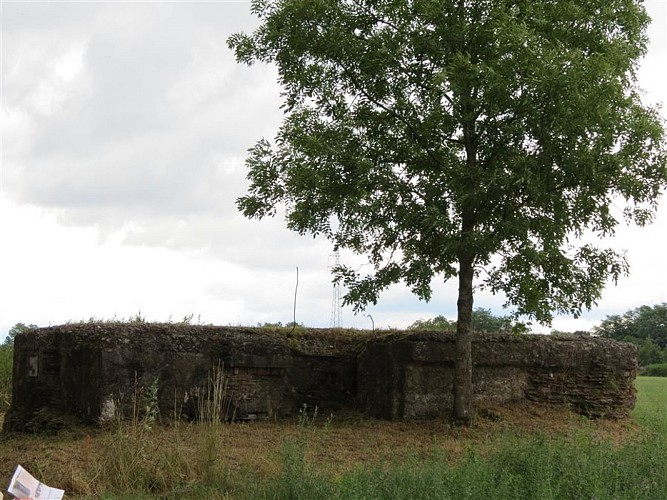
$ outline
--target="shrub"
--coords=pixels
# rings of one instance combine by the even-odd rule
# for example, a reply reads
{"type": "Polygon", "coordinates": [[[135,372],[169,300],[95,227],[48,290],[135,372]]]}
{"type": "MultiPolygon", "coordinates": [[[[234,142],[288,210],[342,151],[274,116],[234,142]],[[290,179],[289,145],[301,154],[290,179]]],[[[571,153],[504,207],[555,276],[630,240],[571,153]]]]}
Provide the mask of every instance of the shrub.
{"type": "Polygon", "coordinates": [[[645,376],[662,377],[667,377],[667,363],[661,363],[659,364],[651,364],[646,366],[641,369],[641,375],[645,376]]]}

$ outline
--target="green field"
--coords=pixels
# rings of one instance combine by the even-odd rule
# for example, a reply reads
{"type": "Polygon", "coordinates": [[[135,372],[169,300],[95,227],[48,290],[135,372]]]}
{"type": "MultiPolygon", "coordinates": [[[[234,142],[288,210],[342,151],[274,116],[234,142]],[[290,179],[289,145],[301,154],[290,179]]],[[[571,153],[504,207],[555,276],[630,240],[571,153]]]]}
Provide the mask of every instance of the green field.
{"type": "Polygon", "coordinates": [[[654,499],[667,498],[667,378],[638,378],[638,403],[632,419],[620,422],[592,421],[566,411],[535,407],[496,411],[493,419],[479,417],[471,429],[452,428],[445,420],[412,423],[375,421],[352,415],[318,415],[311,409],[293,421],[247,424],[181,424],[169,427],[142,420],[120,424],[109,430],[72,429],[57,436],[3,436],[0,441],[0,483],[8,484],[13,469],[18,462],[48,484],[65,489],[69,498],[144,498],[407,499],[654,499]]]}
{"type": "Polygon", "coordinates": [[[639,399],[633,417],[640,428],[635,431],[627,428],[628,436],[620,436],[611,431],[605,436],[595,424],[556,436],[541,432],[529,435],[504,431],[501,436],[494,436],[496,449],[469,447],[460,459],[452,461],[444,454],[436,452],[426,459],[413,458],[405,462],[384,464],[373,467],[360,467],[337,478],[331,478],[318,472],[316,467],[307,467],[298,448],[287,450],[288,459],[280,477],[264,490],[260,489],[260,496],[286,498],[362,498],[545,499],[652,499],[667,498],[667,378],[640,378],[637,382],[639,399]]]}
{"type": "MultiPolygon", "coordinates": [[[[638,391],[638,399],[636,407],[633,413],[633,417],[636,422],[646,429],[663,438],[667,435],[667,378],[661,377],[639,377],[636,382],[636,386],[638,391]]],[[[667,499],[667,491],[665,497],[667,499]]]]}

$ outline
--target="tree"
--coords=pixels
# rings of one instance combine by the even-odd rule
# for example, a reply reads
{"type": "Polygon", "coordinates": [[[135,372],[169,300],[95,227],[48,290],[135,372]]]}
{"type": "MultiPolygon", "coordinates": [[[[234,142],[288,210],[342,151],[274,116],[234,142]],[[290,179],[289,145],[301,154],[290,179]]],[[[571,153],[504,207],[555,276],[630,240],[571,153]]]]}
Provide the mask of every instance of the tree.
{"type": "Polygon", "coordinates": [[[644,305],[626,312],[622,315],[609,315],[598,326],[594,328],[593,333],[600,336],[628,342],[636,344],[639,349],[639,363],[643,366],[653,363],[659,363],[667,358],[667,302],[651,306],[644,305]]]}
{"type": "Polygon", "coordinates": [[[657,110],[642,105],[636,83],[636,63],[646,50],[649,18],[639,0],[423,0],[253,0],[250,7],[262,22],[252,34],[234,33],[227,42],[240,63],[275,63],[283,90],[285,118],[273,142],[261,138],[247,156],[249,191],[236,204],[249,219],[273,216],[284,206],[287,227],[302,234],[323,235],[337,247],[367,255],[374,270],[366,275],[342,265],[334,269],[335,278],[348,286],[344,301],[360,311],[391,284],[403,281],[421,299],[430,300],[432,280],[458,279],[457,324],[454,385],[454,420],[469,423],[472,400],[471,326],[475,286],[504,294],[517,313],[548,324],[554,312],[578,315],[596,302],[606,282],[628,272],[622,253],[576,241],[587,229],[600,236],[612,236],[620,217],[611,206],[625,203],[625,217],[641,225],[650,222],[666,179],[664,131],[657,110]]]}
{"type": "Polygon", "coordinates": [[[441,315],[435,317],[427,320],[417,320],[406,328],[409,330],[423,330],[446,331],[454,331],[456,328],[456,322],[448,319],[441,315]]]}
{"type": "Polygon", "coordinates": [[[7,336],[4,341],[4,345],[9,346],[13,346],[14,340],[17,334],[28,331],[39,327],[36,325],[31,324],[27,326],[22,323],[17,323],[10,329],[7,336]]]}
{"type": "Polygon", "coordinates": [[[476,308],[472,313],[472,324],[473,330],[483,332],[495,332],[512,331],[513,323],[511,316],[495,316],[490,309],[476,308]]]}
{"type": "Polygon", "coordinates": [[[645,366],[660,363],[663,361],[663,356],[664,350],[661,350],[650,338],[642,341],[638,344],[639,366],[645,366]]]}
{"type": "MultiPolygon", "coordinates": [[[[518,326],[513,323],[511,316],[495,316],[490,309],[480,308],[475,308],[472,313],[472,324],[473,330],[481,332],[497,333],[507,331],[512,331],[513,327],[518,326]]],[[[451,321],[441,315],[427,320],[417,320],[406,329],[411,330],[438,330],[451,331],[456,329],[456,321],[451,321]]]]}

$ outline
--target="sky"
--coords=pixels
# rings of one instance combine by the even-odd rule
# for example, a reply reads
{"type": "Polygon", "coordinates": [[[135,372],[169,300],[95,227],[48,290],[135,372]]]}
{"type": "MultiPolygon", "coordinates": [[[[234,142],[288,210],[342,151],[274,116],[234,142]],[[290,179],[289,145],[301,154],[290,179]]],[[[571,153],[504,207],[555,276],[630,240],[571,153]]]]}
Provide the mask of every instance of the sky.
{"type": "MultiPolygon", "coordinates": [[[[251,32],[257,25],[248,1],[164,2],[0,1],[1,47],[0,300],[0,340],[16,322],[45,326],[90,319],[125,319],[140,315],[150,321],[179,321],[191,316],[193,322],[234,325],[292,321],[296,288],[296,321],[312,327],[330,327],[333,299],[330,267],[335,263],[330,242],[287,231],[283,219],[247,220],[237,212],[235,200],[247,190],[245,152],[262,137],[272,139],[283,118],[275,68],[266,65],[244,66],[236,63],[225,41],[233,32],[251,32]]],[[[632,274],[605,289],[598,306],[578,319],[557,315],[552,328],[569,331],[591,328],[608,315],[667,301],[667,267],[664,256],[667,231],[667,200],[662,199],[654,225],[642,229],[620,226],[614,238],[602,244],[626,251],[632,274]]],[[[439,315],[456,317],[456,283],[435,284],[431,302],[421,302],[400,284],[383,293],[378,304],[355,316],[349,308],[342,309],[342,326],[359,328],[382,327],[403,328],[415,321],[439,315]]],[[[638,72],[646,103],[667,103],[667,0],[646,1],[652,20],[649,51],[638,72]]],[[[475,296],[475,305],[503,315],[504,297],[481,292],[475,296]]],[[[341,262],[365,265],[358,257],[342,253],[341,262]]]]}

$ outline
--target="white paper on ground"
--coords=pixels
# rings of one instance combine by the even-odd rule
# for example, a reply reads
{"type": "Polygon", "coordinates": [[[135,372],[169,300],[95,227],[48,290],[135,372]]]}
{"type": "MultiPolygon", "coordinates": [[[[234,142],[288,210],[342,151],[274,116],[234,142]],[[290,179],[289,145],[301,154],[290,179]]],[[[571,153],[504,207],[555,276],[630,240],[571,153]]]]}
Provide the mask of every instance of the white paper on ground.
{"type": "Polygon", "coordinates": [[[18,498],[42,499],[55,500],[61,500],[64,494],[64,490],[50,487],[40,482],[36,479],[22,467],[18,465],[9,485],[8,492],[12,495],[18,498]]]}

